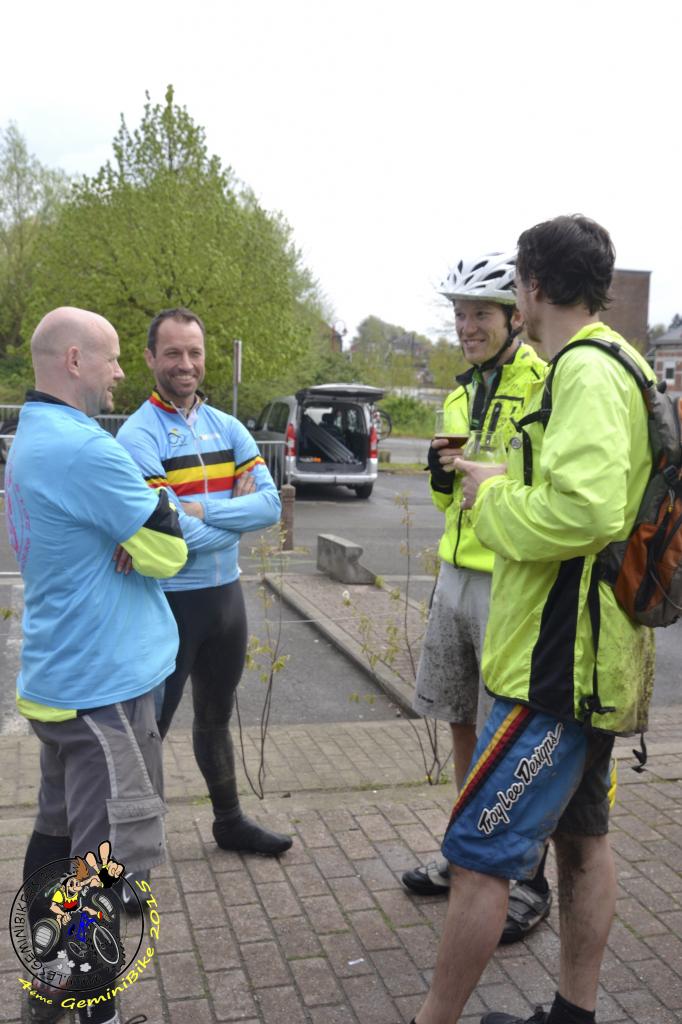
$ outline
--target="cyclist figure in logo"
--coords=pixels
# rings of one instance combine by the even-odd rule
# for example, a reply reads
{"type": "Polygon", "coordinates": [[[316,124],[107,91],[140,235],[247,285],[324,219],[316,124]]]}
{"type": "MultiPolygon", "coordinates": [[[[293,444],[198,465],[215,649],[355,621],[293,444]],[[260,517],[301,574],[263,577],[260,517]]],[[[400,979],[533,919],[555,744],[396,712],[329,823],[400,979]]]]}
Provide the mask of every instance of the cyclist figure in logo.
{"type": "Polygon", "coordinates": [[[105,841],[99,845],[100,867],[93,852],[87,852],[85,859],[79,857],[75,858],[76,873],[66,877],[60,888],[56,890],[52,897],[51,912],[56,915],[62,925],[70,921],[72,914],[76,909],[102,919],[102,912],[85,905],[82,901],[82,897],[90,888],[107,888],[114,884],[124,870],[124,866],[109,858],[111,850],[109,841],[105,841]],[[97,873],[91,875],[91,868],[97,873]]]}
{"type": "MultiPolygon", "coordinates": [[[[94,853],[88,852],[84,857],[75,857],[75,872],[64,879],[52,894],[51,912],[57,919],[60,932],[65,929],[68,951],[78,959],[84,959],[91,948],[103,963],[113,966],[120,960],[122,953],[119,943],[110,930],[101,921],[115,926],[117,914],[114,902],[108,898],[98,894],[97,890],[109,888],[123,875],[125,866],[110,858],[111,846],[106,840],[99,845],[99,864],[94,853]]],[[[39,925],[45,921],[39,923],[34,940],[41,947],[47,942],[53,949],[58,937],[54,932],[52,937],[39,925]]],[[[38,951],[43,955],[49,950],[43,948],[38,951]]]]}

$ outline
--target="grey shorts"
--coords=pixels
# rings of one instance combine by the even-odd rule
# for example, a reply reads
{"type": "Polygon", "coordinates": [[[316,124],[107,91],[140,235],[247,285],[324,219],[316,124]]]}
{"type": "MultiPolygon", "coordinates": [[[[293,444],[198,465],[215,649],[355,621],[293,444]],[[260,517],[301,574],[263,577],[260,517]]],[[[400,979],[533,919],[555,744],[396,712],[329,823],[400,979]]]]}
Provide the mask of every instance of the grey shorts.
{"type": "Polygon", "coordinates": [[[41,779],[35,830],[46,835],[71,836],[71,856],[97,853],[100,842],[109,839],[113,858],[123,863],[127,871],[140,871],[162,863],[165,858],[163,784],[161,742],[155,720],[153,691],[140,697],[92,710],[66,722],[29,722],[41,742],[41,779]]]}
{"type": "Polygon", "coordinates": [[[413,709],[423,717],[431,717],[457,724],[475,724],[479,732],[492,706],[493,699],[485,692],[480,671],[481,655],[489,611],[491,578],[489,573],[455,567],[442,561],[435,588],[417,674],[413,709]]]}

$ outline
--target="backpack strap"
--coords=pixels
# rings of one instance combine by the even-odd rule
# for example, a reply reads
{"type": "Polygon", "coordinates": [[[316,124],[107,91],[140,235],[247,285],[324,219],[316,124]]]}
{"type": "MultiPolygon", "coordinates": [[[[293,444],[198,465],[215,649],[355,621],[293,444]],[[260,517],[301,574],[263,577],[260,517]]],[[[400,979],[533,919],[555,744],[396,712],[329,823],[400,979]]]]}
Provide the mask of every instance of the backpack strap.
{"type": "Polygon", "coordinates": [[[545,380],[540,409],[523,417],[513,423],[522,432],[524,483],[529,486],[532,484],[532,455],[530,439],[522,427],[539,421],[545,429],[552,413],[552,386],[557,364],[566,353],[579,346],[592,346],[606,352],[618,361],[634,378],[643,396],[648,411],[652,410],[649,395],[651,389],[659,387],[656,378],[648,379],[643,370],[618,342],[601,338],[585,338],[564,347],[550,362],[550,370],[545,380]]]}
{"type": "Polygon", "coordinates": [[[592,567],[587,597],[588,609],[591,623],[594,657],[594,663],[592,685],[592,694],[584,696],[581,700],[580,706],[584,716],[583,726],[588,733],[593,730],[593,716],[615,712],[616,708],[611,706],[603,706],[599,694],[597,661],[598,657],[601,623],[601,611],[598,588],[600,575],[596,560],[592,567]]]}
{"type": "MultiPolygon", "coordinates": [[[[622,347],[618,342],[601,338],[585,338],[564,347],[551,361],[550,370],[545,381],[540,409],[519,421],[519,426],[533,422],[541,422],[545,429],[552,412],[552,384],[557,365],[562,356],[576,347],[586,345],[601,349],[617,360],[630,374],[635,380],[647,406],[647,410],[651,409],[648,397],[650,389],[657,387],[657,381],[648,379],[642,369],[622,347]]],[[[598,588],[599,580],[603,577],[601,559],[597,556],[592,568],[588,591],[587,600],[592,632],[594,655],[594,664],[591,694],[584,697],[581,702],[581,710],[584,716],[582,725],[589,734],[594,728],[593,717],[613,712],[615,708],[602,705],[599,693],[597,662],[600,636],[601,614],[598,588]]],[[[524,432],[523,436],[524,448],[524,481],[530,484],[533,480],[526,480],[526,440],[530,449],[530,440],[524,432]]],[[[641,765],[637,770],[642,770],[641,765]]]]}
{"type": "Polygon", "coordinates": [[[544,428],[551,414],[551,406],[545,409],[544,404],[542,408],[519,419],[512,421],[516,429],[521,433],[522,441],[523,469],[524,483],[527,487],[532,485],[532,447],[529,434],[522,428],[532,423],[541,422],[544,428]]]}
{"type": "MultiPolygon", "coordinates": [[[[550,364],[551,368],[545,382],[541,412],[551,412],[552,404],[551,390],[555,370],[559,360],[567,353],[579,346],[591,346],[606,352],[618,361],[632,376],[643,394],[648,408],[647,394],[650,388],[658,388],[657,378],[648,378],[640,366],[623,348],[618,342],[602,338],[595,337],[581,339],[565,347],[552,359],[550,364]]],[[[545,425],[549,415],[546,416],[545,425]]]]}

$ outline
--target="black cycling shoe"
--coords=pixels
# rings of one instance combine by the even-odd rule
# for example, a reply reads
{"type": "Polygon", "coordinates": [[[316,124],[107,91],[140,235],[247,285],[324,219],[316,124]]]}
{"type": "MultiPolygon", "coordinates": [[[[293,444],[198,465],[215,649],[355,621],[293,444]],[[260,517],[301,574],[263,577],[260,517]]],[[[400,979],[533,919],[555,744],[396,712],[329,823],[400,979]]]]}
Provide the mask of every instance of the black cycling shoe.
{"type": "Polygon", "coordinates": [[[218,846],[222,849],[230,851],[260,854],[264,856],[278,856],[290,848],[293,842],[292,837],[266,829],[237,811],[235,814],[217,816],[213,824],[213,836],[218,846]]]}
{"type": "Polygon", "coordinates": [[[481,1024],[546,1024],[549,1014],[543,1010],[541,1006],[538,1006],[531,1017],[526,1019],[502,1012],[491,1011],[483,1015],[481,1019],[481,1024]]]}
{"type": "Polygon", "coordinates": [[[540,923],[549,915],[552,903],[552,893],[548,887],[546,894],[539,893],[523,882],[516,882],[510,890],[507,917],[499,944],[511,944],[523,939],[540,923]]]}
{"type": "Polygon", "coordinates": [[[432,861],[423,866],[405,872],[402,876],[402,883],[410,891],[419,895],[447,895],[450,887],[450,874],[447,860],[432,861]]]}
{"type": "Polygon", "coordinates": [[[28,991],[25,992],[21,1008],[21,1024],[53,1024],[66,1018],[70,1011],[61,1006],[61,1001],[67,990],[53,988],[34,979],[33,990],[40,994],[40,998],[28,991]]]}
{"type": "Polygon", "coordinates": [[[125,883],[121,886],[120,893],[124,908],[127,913],[133,915],[142,913],[142,902],[144,901],[149,890],[143,888],[141,889],[135,885],[136,881],[149,883],[150,874],[149,870],[137,872],[129,872],[125,874],[125,883]]]}

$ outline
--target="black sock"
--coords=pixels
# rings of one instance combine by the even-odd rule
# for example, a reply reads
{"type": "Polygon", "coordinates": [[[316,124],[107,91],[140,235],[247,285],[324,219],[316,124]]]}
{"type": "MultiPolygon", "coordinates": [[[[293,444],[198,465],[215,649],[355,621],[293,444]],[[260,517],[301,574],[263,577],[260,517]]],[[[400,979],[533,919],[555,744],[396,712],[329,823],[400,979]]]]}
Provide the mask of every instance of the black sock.
{"type": "MultiPolygon", "coordinates": [[[[29,840],[25,856],[23,875],[24,880],[28,880],[32,874],[51,862],[69,858],[71,845],[70,836],[53,836],[40,833],[34,830],[29,840]]],[[[31,929],[43,914],[45,909],[39,900],[33,902],[27,912],[31,929]]]]}
{"type": "MultiPolygon", "coordinates": [[[[117,1014],[117,1009],[113,1001],[105,1005],[101,1004],[91,1008],[78,1010],[78,1018],[79,1024],[113,1024],[114,1021],[120,1024],[121,1018],[117,1014]]],[[[93,993],[85,993],[82,998],[89,999],[93,999],[93,993]]]]}
{"type": "Polygon", "coordinates": [[[525,885],[542,896],[548,892],[549,886],[545,876],[545,866],[549,848],[547,843],[542,858],[533,878],[524,882],[525,885]]]}
{"type": "Polygon", "coordinates": [[[229,812],[215,812],[215,820],[213,826],[213,835],[219,847],[226,850],[258,853],[268,856],[277,856],[291,847],[292,841],[290,836],[274,832],[263,827],[243,815],[239,807],[229,812]]]}
{"type": "Polygon", "coordinates": [[[71,845],[70,836],[56,836],[40,833],[34,830],[29,840],[24,863],[24,879],[28,878],[38,869],[56,860],[69,858],[71,845]]]}
{"type": "Polygon", "coordinates": [[[554,1001],[548,1015],[546,1024],[594,1024],[595,1020],[595,1011],[588,1011],[569,1002],[556,991],[554,1001]]]}

